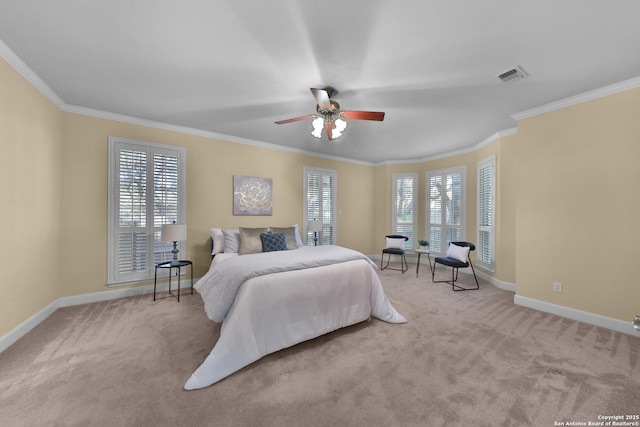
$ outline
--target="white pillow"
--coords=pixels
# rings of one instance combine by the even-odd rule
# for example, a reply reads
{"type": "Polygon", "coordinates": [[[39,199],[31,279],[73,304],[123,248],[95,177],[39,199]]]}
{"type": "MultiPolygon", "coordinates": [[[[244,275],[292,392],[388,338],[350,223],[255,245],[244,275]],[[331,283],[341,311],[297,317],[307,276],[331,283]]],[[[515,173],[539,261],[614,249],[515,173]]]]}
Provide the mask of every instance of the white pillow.
{"type": "Polygon", "coordinates": [[[223,229],[222,231],[224,235],[225,242],[224,249],[226,253],[238,253],[240,246],[240,233],[238,229],[223,229]]]}
{"type": "Polygon", "coordinates": [[[211,255],[216,255],[216,254],[224,252],[225,244],[225,240],[223,232],[220,228],[211,228],[210,230],[213,244],[212,251],[211,255]]]}
{"type": "Polygon", "coordinates": [[[296,224],[294,225],[295,229],[296,246],[301,247],[305,246],[301,239],[300,235],[299,226],[300,225],[296,224]]]}
{"type": "Polygon", "coordinates": [[[392,249],[390,248],[399,249],[405,249],[405,244],[406,240],[403,238],[392,238],[386,237],[386,249],[392,249]]]}
{"type": "Polygon", "coordinates": [[[463,262],[468,262],[468,257],[470,249],[469,247],[462,247],[454,244],[450,244],[447,250],[446,256],[463,262]]]}

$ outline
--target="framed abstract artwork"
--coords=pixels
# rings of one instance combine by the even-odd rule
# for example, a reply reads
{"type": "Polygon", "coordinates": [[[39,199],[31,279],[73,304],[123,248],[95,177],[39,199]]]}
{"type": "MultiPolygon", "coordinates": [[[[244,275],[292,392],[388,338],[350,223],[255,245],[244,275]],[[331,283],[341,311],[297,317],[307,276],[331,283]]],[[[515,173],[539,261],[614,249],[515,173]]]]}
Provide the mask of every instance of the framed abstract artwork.
{"type": "Polygon", "coordinates": [[[267,216],[272,215],[272,179],[268,178],[234,175],[233,178],[233,215],[258,215],[267,216]]]}

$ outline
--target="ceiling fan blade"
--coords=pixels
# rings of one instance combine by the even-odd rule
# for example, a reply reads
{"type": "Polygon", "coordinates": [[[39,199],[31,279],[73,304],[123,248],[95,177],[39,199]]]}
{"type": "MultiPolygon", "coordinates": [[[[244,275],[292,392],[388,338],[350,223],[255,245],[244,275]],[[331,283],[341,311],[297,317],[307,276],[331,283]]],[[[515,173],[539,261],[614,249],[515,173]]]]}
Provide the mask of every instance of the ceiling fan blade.
{"type": "Polygon", "coordinates": [[[331,109],[330,95],[328,91],[324,89],[320,89],[312,88],[310,89],[316,101],[319,106],[326,109],[331,109]]]}
{"type": "Polygon", "coordinates": [[[336,125],[332,122],[328,122],[330,123],[325,123],[325,129],[327,136],[330,141],[334,139],[333,136],[333,129],[335,126],[336,125]]]}
{"type": "Polygon", "coordinates": [[[276,123],[274,124],[284,124],[299,121],[309,119],[315,117],[315,115],[306,115],[304,116],[299,117],[283,120],[274,122],[276,123]]]}
{"type": "Polygon", "coordinates": [[[342,116],[347,119],[359,120],[384,121],[385,112],[356,111],[352,111],[346,110],[341,112],[342,116]]]}

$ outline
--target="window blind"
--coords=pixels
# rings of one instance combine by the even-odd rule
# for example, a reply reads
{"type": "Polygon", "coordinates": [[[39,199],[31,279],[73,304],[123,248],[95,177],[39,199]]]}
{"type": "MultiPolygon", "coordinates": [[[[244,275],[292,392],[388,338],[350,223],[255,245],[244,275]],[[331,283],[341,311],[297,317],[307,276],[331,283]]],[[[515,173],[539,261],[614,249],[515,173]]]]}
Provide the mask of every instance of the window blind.
{"type": "Polygon", "coordinates": [[[415,209],[417,196],[417,174],[393,174],[393,199],[392,228],[393,234],[397,234],[407,236],[409,240],[406,242],[405,247],[409,249],[417,247],[416,238],[416,221],[417,217],[415,209]]]}
{"type": "MultiPolygon", "coordinates": [[[[306,230],[308,221],[315,219],[322,221],[322,231],[318,234],[319,244],[326,245],[335,244],[336,240],[335,232],[336,220],[336,198],[337,176],[336,172],[331,170],[317,169],[305,167],[305,208],[306,220],[304,226],[306,230]]],[[[314,245],[313,232],[307,231],[307,245],[314,245]]]]}
{"type": "Polygon", "coordinates": [[[450,242],[464,240],[465,232],[464,222],[465,214],[465,190],[466,168],[462,166],[444,170],[430,171],[426,173],[426,220],[425,228],[428,232],[431,252],[444,255],[450,242]]]}
{"type": "Polygon", "coordinates": [[[477,251],[477,261],[478,265],[491,271],[495,271],[495,156],[493,156],[478,163],[478,210],[477,217],[478,221],[477,251]]]}

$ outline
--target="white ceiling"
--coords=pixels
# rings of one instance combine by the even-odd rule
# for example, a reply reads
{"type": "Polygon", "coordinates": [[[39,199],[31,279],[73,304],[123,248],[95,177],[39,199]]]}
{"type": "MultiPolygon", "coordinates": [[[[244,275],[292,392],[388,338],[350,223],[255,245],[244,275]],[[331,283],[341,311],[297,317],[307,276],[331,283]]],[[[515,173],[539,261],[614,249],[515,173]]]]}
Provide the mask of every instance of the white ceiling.
{"type": "Polygon", "coordinates": [[[640,0],[472,0],[462,1],[440,0],[332,0],[314,1],[292,0],[120,0],[98,1],[76,0],[0,0],[0,39],[68,106],[87,108],[261,142],[367,162],[418,159],[471,147],[498,132],[516,127],[512,114],[640,76],[640,0]],[[334,97],[343,109],[386,111],[384,122],[351,121],[343,137],[333,142],[312,138],[310,120],[275,126],[274,121],[315,113],[315,102],[309,87],[333,86],[340,92],[334,97]],[[526,80],[504,84],[496,76],[519,64],[530,76],[526,80]]]}

